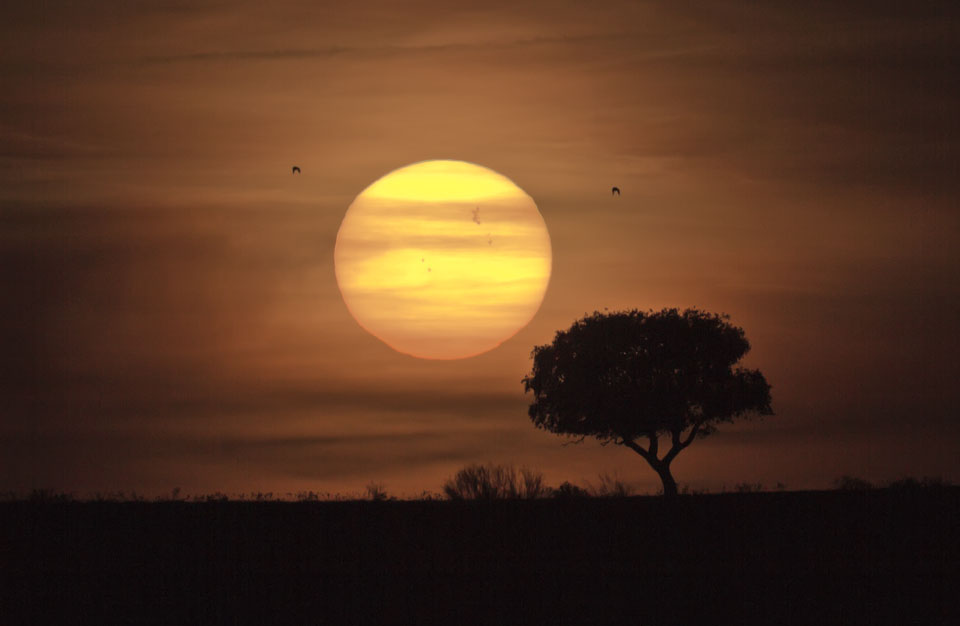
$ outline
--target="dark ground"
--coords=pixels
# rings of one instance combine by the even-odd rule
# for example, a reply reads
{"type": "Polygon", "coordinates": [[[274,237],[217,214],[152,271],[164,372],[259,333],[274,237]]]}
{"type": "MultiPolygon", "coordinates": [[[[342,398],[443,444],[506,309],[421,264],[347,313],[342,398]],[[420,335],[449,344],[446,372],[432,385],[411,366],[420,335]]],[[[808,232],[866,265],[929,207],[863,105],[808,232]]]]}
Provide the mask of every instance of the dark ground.
{"type": "Polygon", "coordinates": [[[242,502],[202,503],[170,502],[10,502],[0,504],[0,624],[144,623],[205,625],[226,623],[377,624],[686,624],[790,623],[809,624],[958,624],[960,487],[856,492],[802,492],[684,496],[671,503],[653,497],[492,502],[242,502]]]}

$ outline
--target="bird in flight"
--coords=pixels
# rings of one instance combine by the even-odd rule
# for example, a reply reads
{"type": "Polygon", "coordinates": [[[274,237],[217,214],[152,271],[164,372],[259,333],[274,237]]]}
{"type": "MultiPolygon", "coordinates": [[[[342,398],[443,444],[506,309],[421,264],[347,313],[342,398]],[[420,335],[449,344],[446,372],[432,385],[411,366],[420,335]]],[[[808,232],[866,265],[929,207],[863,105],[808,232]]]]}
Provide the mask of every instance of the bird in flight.
{"type": "Polygon", "coordinates": [[[292,173],[295,174],[301,173],[301,171],[300,167],[296,166],[293,166],[292,169],[292,173]]]}
{"type": "Polygon", "coordinates": [[[479,218],[479,211],[480,211],[479,207],[476,207],[473,211],[473,218],[472,218],[475,223],[480,224],[481,222],[479,218]]]}
{"type": "Polygon", "coordinates": [[[620,196],[620,190],[618,187],[614,186],[611,191],[612,195],[620,196]]]}

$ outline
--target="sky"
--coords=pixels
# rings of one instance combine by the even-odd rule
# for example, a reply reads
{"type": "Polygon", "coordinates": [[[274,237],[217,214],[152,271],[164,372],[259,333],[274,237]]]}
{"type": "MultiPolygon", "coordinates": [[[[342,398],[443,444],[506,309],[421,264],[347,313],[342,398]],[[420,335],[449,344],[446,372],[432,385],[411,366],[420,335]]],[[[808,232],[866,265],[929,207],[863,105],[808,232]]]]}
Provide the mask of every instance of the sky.
{"type": "Polygon", "coordinates": [[[718,490],[743,482],[823,489],[844,473],[876,481],[931,474],[959,482],[960,198],[960,11],[953,2],[442,2],[129,2],[105,1],[15,3],[0,13],[0,492],[49,488],[81,494],[135,490],[139,493],[359,492],[372,480],[399,496],[439,491],[444,480],[468,462],[513,463],[541,470],[549,483],[593,481],[604,471],[653,493],[660,480],[630,449],[588,441],[575,445],[532,427],[521,380],[531,367],[530,351],[593,310],[687,308],[728,313],[754,346],[743,364],[762,371],[772,386],[774,416],[725,426],[684,451],[672,465],[680,486],[718,490]],[[400,354],[363,330],[351,316],[337,287],[332,255],[340,222],[357,194],[389,171],[425,159],[455,159],[480,164],[509,178],[534,199],[550,234],[552,273],[542,306],[529,324],[495,350],[461,361],[431,361],[400,354]]]}

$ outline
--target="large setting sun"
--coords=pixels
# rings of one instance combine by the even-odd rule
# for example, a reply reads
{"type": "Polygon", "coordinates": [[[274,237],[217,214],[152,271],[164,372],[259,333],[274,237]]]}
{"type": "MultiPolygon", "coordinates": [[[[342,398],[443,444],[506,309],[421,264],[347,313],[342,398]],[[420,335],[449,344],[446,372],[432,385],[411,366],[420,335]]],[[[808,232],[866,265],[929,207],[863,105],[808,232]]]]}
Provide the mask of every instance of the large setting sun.
{"type": "Polygon", "coordinates": [[[542,302],[551,273],[551,247],[548,231],[533,199],[507,177],[476,164],[451,160],[432,160],[408,165],[385,175],[360,192],[347,211],[337,235],[335,251],[336,278],[346,305],[360,326],[399,352],[422,358],[451,359],[470,357],[495,348],[529,322],[542,302]]]}

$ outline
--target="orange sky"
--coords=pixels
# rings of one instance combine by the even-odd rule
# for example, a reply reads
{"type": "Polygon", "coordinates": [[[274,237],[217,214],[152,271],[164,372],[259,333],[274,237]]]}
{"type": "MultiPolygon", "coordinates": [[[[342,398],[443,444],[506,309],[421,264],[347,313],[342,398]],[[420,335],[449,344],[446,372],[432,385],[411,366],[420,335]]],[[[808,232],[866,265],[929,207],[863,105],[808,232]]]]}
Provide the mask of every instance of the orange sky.
{"type": "Polygon", "coordinates": [[[772,383],[775,417],[725,428],[681,454],[673,467],[679,483],[715,489],[744,481],[824,488],[843,473],[876,480],[933,473],[957,481],[960,286],[958,15],[952,2],[761,3],[532,2],[434,2],[264,4],[80,2],[3,8],[0,25],[0,491],[49,487],[82,493],[123,489],[144,492],[357,491],[373,479],[399,495],[435,489],[465,462],[499,461],[539,467],[553,484],[617,471],[644,491],[658,488],[657,476],[632,451],[590,443],[570,446],[530,425],[520,380],[530,367],[529,351],[592,310],[696,306],[730,314],[755,347],[746,360],[772,383]],[[379,176],[408,163],[435,157],[477,162],[509,177],[535,199],[552,238],[553,272],[542,308],[526,328],[493,352],[462,361],[427,362],[398,354],[362,330],[346,311],[333,274],[333,247],[340,222],[353,198],[379,176]]]}

